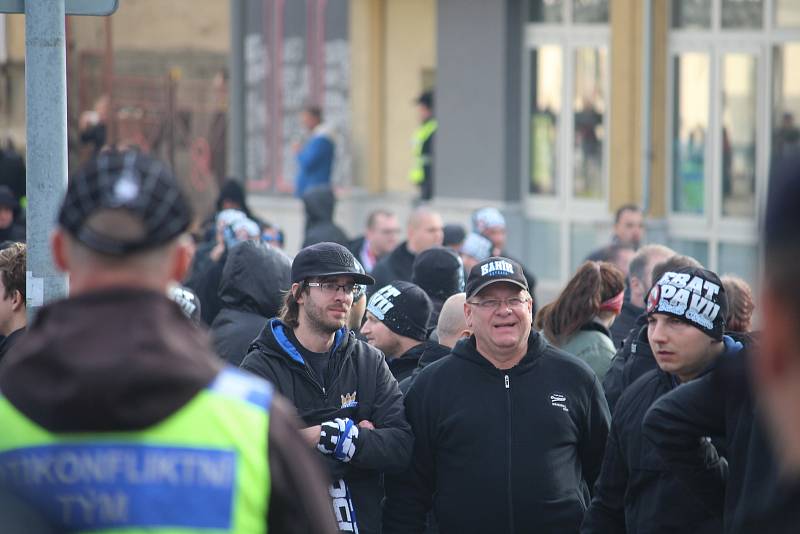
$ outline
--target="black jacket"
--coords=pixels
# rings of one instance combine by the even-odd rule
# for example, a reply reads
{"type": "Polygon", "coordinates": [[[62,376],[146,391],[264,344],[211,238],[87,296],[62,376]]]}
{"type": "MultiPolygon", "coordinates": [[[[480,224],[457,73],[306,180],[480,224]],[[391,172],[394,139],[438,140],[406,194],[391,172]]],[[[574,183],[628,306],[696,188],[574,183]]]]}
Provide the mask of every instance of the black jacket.
{"type": "Polygon", "coordinates": [[[610,329],[612,340],[616,348],[620,348],[632,329],[637,325],[637,320],[646,310],[633,304],[627,298],[624,302],[620,313],[615,320],[610,329]]]}
{"type": "Polygon", "coordinates": [[[611,367],[603,380],[603,386],[607,401],[612,414],[614,413],[616,403],[626,388],[647,372],[659,368],[650,346],[647,332],[646,315],[642,315],[637,321],[637,325],[630,332],[622,347],[618,350],[613,360],[611,367]]]}
{"type": "Polygon", "coordinates": [[[268,245],[251,241],[247,241],[234,246],[229,253],[224,267],[218,293],[223,307],[211,325],[211,336],[217,353],[232,365],[239,366],[247,352],[251,343],[256,339],[269,318],[277,316],[282,305],[283,295],[291,286],[291,261],[283,252],[268,245]]]}
{"type": "Polygon", "coordinates": [[[406,377],[399,382],[400,391],[406,394],[416,379],[421,370],[433,363],[445,357],[451,352],[451,348],[440,344],[436,342],[432,342],[428,349],[423,352],[418,361],[417,367],[406,377]]]}
{"type": "MultiPolygon", "coordinates": [[[[53,303],[42,308],[29,328],[0,365],[0,388],[7,399],[26,417],[53,433],[106,433],[111,440],[116,432],[150,429],[181,408],[216,379],[224,364],[213,354],[207,335],[187,319],[178,305],[159,293],[143,290],[119,288],[91,292],[53,303]]],[[[286,400],[275,395],[270,410],[268,448],[271,487],[267,523],[269,532],[332,533],[335,528],[322,470],[311,451],[297,446],[302,443],[293,411],[286,400]]],[[[3,515],[2,532],[34,532],[29,528],[16,530],[9,526],[8,517],[3,515]]]]}
{"type": "Polygon", "coordinates": [[[655,449],[642,440],[641,424],[647,410],[655,400],[676,387],[675,378],[657,368],[647,373],[629,386],[619,400],[612,421],[601,472],[594,489],[594,496],[581,529],[581,534],[663,534],[681,532],[696,534],[720,534],[722,530],[722,498],[724,494],[725,464],[712,445],[705,443],[707,478],[700,481],[707,483],[705,488],[695,487],[694,491],[717,495],[718,501],[714,507],[708,509],[665,464],[655,449]]]}
{"type": "Polygon", "coordinates": [[[374,430],[360,429],[358,448],[350,463],[339,462],[328,456],[323,456],[334,480],[343,477],[351,491],[359,530],[364,533],[379,532],[382,498],[381,473],[402,471],[408,466],[413,440],[413,435],[404,415],[402,396],[381,352],[356,338],[354,334],[343,329],[337,332],[329,363],[326,389],[320,386],[311,369],[288,340],[284,325],[275,318],[266,325],[242,363],[242,368],[268,379],[278,391],[292,401],[306,425],[311,426],[338,418],[348,418],[357,423],[368,419],[375,426],[374,430]]]}
{"type": "Polygon", "coordinates": [[[577,534],[589,497],[588,489],[598,476],[608,431],[609,415],[597,378],[585,363],[549,345],[538,333],[532,332],[528,342],[528,352],[518,365],[506,371],[499,370],[477,352],[474,337],[457,342],[451,354],[423,369],[406,396],[406,411],[416,438],[411,468],[401,476],[387,477],[387,498],[384,510],[384,534],[424,532],[426,514],[432,506],[442,534],[495,533],[577,534]]]}
{"type": "Polygon", "coordinates": [[[4,337],[0,343],[0,360],[4,359],[7,354],[9,354],[12,349],[16,344],[24,335],[26,331],[26,327],[24,327],[10,333],[9,335],[4,337]]]}
{"type": "Polygon", "coordinates": [[[711,373],[675,389],[655,402],[646,415],[643,424],[643,434],[661,454],[668,466],[684,479],[691,481],[703,464],[699,438],[705,435],[722,435],[726,446],[729,471],[724,504],[724,532],[731,534],[755,533],[784,534],[796,533],[800,520],[800,505],[785,506],[784,489],[778,481],[778,468],[750,385],[748,360],[751,349],[749,338],[743,338],[745,350],[721,359],[716,369],[711,373]],[[766,519],[773,528],[766,528],[766,519]]]}
{"type": "Polygon", "coordinates": [[[368,292],[370,294],[395,280],[412,281],[413,264],[416,256],[408,250],[406,240],[399,245],[390,253],[377,262],[371,274],[375,280],[375,284],[369,287],[368,292]]]}
{"type": "MultiPolygon", "coordinates": [[[[450,349],[433,341],[426,341],[419,344],[406,351],[402,356],[389,360],[388,364],[390,370],[398,383],[402,383],[405,379],[409,378],[418,367],[422,358],[433,359],[438,359],[450,353],[450,349]]],[[[401,391],[403,389],[401,384],[401,391]]]]}
{"type": "Polygon", "coordinates": [[[335,197],[333,191],[328,187],[316,187],[309,190],[303,195],[306,217],[305,235],[302,247],[322,242],[334,242],[346,246],[350,243],[344,231],[333,222],[333,218],[335,206],[335,197]]]}

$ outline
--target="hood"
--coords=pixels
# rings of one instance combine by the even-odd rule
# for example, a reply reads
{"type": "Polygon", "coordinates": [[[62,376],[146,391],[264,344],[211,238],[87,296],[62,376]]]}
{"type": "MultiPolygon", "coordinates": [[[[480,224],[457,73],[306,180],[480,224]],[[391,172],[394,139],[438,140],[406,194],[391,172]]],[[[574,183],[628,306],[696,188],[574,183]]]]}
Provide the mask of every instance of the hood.
{"type": "Polygon", "coordinates": [[[321,187],[316,187],[307,191],[303,196],[303,200],[306,214],[306,227],[325,222],[332,222],[336,202],[333,190],[326,186],[321,187]]]}
{"type": "MultiPolygon", "coordinates": [[[[477,349],[475,336],[473,335],[457,342],[452,351],[453,356],[464,359],[487,369],[492,370],[497,370],[494,365],[482,356],[477,349]]],[[[520,369],[532,366],[544,352],[548,345],[543,336],[538,332],[532,329],[528,339],[528,351],[521,361],[512,369],[520,369]]]]}
{"type": "MultiPolygon", "coordinates": [[[[421,353],[419,359],[419,367],[424,367],[450,354],[451,350],[450,348],[434,341],[429,341],[422,344],[421,353]]],[[[416,348],[421,346],[417,346],[416,348]]]]}
{"type": "MultiPolygon", "coordinates": [[[[267,353],[284,357],[301,366],[306,367],[306,363],[300,352],[290,341],[287,335],[287,330],[290,328],[277,318],[272,318],[264,327],[256,340],[251,347],[259,348],[267,353]]],[[[330,354],[335,354],[340,348],[346,350],[352,345],[352,341],[353,333],[348,331],[346,327],[344,327],[335,332],[334,344],[331,346],[330,354]]]]}
{"type": "Polygon", "coordinates": [[[283,302],[283,295],[291,288],[291,261],[285,253],[264,243],[247,241],[236,245],[229,251],[223,269],[218,293],[224,307],[258,314],[266,318],[275,317],[279,312],[283,302]]]}
{"type": "Polygon", "coordinates": [[[28,417],[52,432],[134,430],[149,427],[181,407],[211,382],[222,367],[221,361],[213,355],[207,334],[194,326],[183,314],[179,306],[157,292],[128,289],[115,289],[94,292],[53,303],[41,309],[25,336],[3,362],[0,372],[0,388],[5,396],[28,417]]]}

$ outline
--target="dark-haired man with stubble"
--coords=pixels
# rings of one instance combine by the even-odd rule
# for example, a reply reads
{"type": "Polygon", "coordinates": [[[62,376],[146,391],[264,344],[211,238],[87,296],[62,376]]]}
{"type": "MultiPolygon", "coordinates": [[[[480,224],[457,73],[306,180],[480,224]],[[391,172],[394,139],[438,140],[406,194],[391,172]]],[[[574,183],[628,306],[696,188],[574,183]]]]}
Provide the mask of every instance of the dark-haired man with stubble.
{"type": "Polygon", "coordinates": [[[292,401],[307,426],[303,431],[309,446],[316,450],[329,469],[333,484],[329,489],[340,530],[348,532],[378,533],[381,521],[382,473],[402,470],[407,466],[414,437],[404,415],[402,395],[382,353],[360,339],[347,327],[354,296],[361,284],[371,285],[375,280],[357,267],[354,257],[345,247],[325,241],[302,249],[293,260],[291,271],[292,286],[286,295],[280,317],[268,321],[243,361],[241,367],[272,382],[277,390],[292,401]]]}

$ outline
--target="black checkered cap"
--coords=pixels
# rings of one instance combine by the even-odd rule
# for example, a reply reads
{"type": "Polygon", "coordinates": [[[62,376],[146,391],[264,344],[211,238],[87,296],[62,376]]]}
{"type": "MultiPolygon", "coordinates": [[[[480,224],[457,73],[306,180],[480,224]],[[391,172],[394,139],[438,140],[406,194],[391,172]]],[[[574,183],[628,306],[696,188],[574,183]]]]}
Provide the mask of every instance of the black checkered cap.
{"type": "Polygon", "coordinates": [[[175,178],[164,164],[157,160],[134,151],[103,153],[83,167],[70,181],[58,218],[59,225],[80,242],[92,250],[109,255],[120,256],[153,248],[167,243],[186,231],[192,220],[191,207],[175,178]],[[145,228],[145,235],[139,239],[123,241],[86,226],[87,220],[98,211],[107,209],[125,209],[141,220],[145,228]]]}
{"type": "Polygon", "coordinates": [[[372,277],[359,271],[353,254],[345,247],[339,244],[331,242],[322,242],[303,248],[295,257],[292,264],[292,282],[297,283],[310,278],[330,277],[343,275],[352,276],[356,284],[371,285],[376,281],[372,277]]]}

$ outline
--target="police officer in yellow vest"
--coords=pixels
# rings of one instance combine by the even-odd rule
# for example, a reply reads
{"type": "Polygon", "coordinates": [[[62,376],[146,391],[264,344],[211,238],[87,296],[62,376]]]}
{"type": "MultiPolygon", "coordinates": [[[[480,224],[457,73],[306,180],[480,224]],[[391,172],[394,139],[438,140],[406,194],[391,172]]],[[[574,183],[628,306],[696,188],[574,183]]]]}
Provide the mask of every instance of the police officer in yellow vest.
{"type": "Polygon", "coordinates": [[[434,116],[434,97],[432,91],[426,91],[419,96],[416,101],[421,122],[421,126],[415,131],[413,140],[414,152],[414,164],[409,174],[410,181],[420,187],[420,200],[431,200],[433,193],[433,171],[434,137],[438,124],[434,116]]]}
{"type": "Polygon", "coordinates": [[[194,326],[165,295],[170,283],[182,279],[191,260],[192,244],[185,232],[192,220],[189,205],[172,176],[161,163],[134,152],[102,154],[72,178],[52,240],[52,253],[57,268],[70,274],[71,297],[43,307],[24,337],[7,356],[0,374],[0,521],[2,532],[229,532],[234,533],[337,532],[323,474],[299,434],[293,414],[269,383],[221,363],[211,350],[207,335],[194,326]]]}

